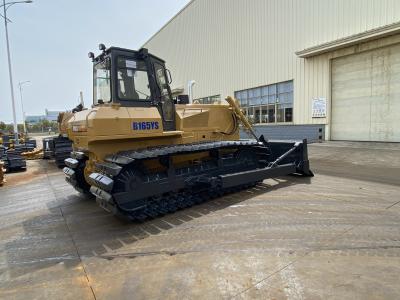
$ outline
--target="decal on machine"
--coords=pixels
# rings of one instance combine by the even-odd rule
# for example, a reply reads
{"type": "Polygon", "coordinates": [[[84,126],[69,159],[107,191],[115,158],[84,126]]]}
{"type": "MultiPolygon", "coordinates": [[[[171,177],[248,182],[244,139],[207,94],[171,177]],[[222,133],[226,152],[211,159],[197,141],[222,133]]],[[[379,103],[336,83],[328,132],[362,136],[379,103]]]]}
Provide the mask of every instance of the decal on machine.
{"type": "Polygon", "coordinates": [[[133,130],[155,130],[159,129],[159,122],[157,121],[149,121],[145,122],[133,122],[132,125],[133,130]]]}

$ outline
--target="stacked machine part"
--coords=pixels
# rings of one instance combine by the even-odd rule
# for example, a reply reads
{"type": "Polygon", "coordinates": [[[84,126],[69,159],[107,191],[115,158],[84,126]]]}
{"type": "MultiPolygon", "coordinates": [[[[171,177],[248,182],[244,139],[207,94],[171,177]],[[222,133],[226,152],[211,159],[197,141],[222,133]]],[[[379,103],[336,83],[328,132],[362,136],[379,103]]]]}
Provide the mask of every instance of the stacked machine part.
{"type": "Polygon", "coordinates": [[[69,157],[70,157],[72,150],[72,143],[68,138],[61,136],[60,136],[54,139],[54,157],[57,167],[61,167],[65,166],[64,160],[69,157]]]}
{"type": "Polygon", "coordinates": [[[66,137],[59,135],[59,136],[47,138],[43,139],[43,159],[54,159],[58,167],[62,167],[65,166],[64,159],[69,158],[72,151],[72,142],[66,137]]]}
{"type": "Polygon", "coordinates": [[[35,139],[30,139],[26,141],[25,142],[26,147],[32,149],[31,151],[37,147],[37,143],[35,139]]]}
{"type": "Polygon", "coordinates": [[[43,158],[46,159],[52,159],[54,156],[54,137],[50,137],[48,138],[43,138],[42,143],[43,141],[43,158]]]}
{"type": "MultiPolygon", "coordinates": [[[[13,148],[15,144],[15,139],[14,134],[5,134],[3,135],[2,136],[2,145],[5,147],[9,148],[13,148]]],[[[19,140],[19,144],[23,144],[24,142],[24,138],[20,137],[19,140]]]]}
{"type": "Polygon", "coordinates": [[[42,151],[43,153],[43,149],[36,149],[37,145],[37,143],[35,139],[30,139],[25,142],[25,146],[23,147],[25,151],[22,151],[21,154],[24,158],[28,160],[41,159],[43,156],[42,151]]]}
{"type": "Polygon", "coordinates": [[[25,145],[15,145],[16,149],[8,149],[3,146],[1,146],[0,151],[0,159],[4,162],[4,166],[5,172],[8,172],[22,169],[26,169],[26,162],[25,158],[20,154],[23,152],[27,151],[31,151],[34,149],[25,145]]]}

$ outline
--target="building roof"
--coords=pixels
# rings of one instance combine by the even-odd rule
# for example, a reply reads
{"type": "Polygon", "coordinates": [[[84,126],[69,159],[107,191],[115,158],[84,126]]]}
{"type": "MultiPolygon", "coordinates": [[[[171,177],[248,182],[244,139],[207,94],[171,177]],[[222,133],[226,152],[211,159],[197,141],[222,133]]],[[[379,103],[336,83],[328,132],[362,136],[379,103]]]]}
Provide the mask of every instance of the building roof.
{"type": "Polygon", "coordinates": [[[351,46],[372,40],[380,38],[384,36],[392,35],[400,32],[400,22],[396,22],[391,24],[390,24],[352,35],[348,36],[332,41],[314,46],[296,52],[296,56],[297,55],[302,58],[306,58],[322,54],[324,53],[351,46]]]}
{"type": "Polygon", "coordinates": [[[176,18],[187,8],[196,0],[191,0],[177,13],[165,24],[155,33],[148,39],[146,41],[142,46],[141,48],[145,47],[146,44],[151,40],[166,27],[170,23],[176,18]]]}

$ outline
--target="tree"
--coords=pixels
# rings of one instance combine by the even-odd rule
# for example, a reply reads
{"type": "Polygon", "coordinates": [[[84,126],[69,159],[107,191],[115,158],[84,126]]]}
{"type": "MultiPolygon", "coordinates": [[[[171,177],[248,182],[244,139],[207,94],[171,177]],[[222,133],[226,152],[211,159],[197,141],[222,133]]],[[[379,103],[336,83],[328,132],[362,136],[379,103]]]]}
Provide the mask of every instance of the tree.
{"type": "Polygon", "coordinates": [[[48,119],[42,119],[44,120],[40,120],[38,123],[32,124],[27,124],[27,131],[33,133],[44,132],[48,132],[49,128],[50,128],[52,132],[56,132],[58,131],[58,127],[57,122],[46,120],[48,119]]]}
{"type": "Polygon", "coordinates": [[[0,130],[4,131],[8,133],[12,133],[14,131],[13,128],[13,124],[7,124],[3,122],[0,122],[0,130]]]}

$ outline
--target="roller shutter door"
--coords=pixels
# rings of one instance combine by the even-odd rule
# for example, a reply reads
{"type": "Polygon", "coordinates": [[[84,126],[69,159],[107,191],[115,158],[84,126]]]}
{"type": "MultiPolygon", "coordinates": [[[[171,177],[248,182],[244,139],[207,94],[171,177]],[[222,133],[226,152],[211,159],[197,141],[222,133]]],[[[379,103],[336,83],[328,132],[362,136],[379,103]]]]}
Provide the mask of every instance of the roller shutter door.
{"type": "Polygon", "coordinates": [[[332,63],[332,105],[331,140],[376,141],[393,142],[400,142],[400,44],[375,50],[334,59],[332,63]]]}

